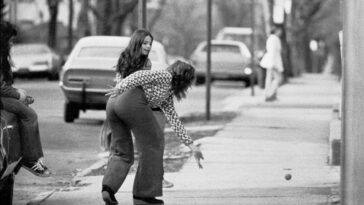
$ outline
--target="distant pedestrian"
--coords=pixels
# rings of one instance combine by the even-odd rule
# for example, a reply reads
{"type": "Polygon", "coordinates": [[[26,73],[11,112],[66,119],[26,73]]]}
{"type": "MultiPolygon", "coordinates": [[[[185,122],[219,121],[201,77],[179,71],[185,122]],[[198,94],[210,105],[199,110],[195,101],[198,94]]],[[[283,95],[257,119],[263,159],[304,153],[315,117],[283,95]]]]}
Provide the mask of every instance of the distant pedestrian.
{"type": "Polygon", "coordinates": [[[118,191],[125,179],[134,160],[131,132],[133,132],[135,139],[140,146],[139,166],[135,178],[133,192],[133,196],[134,204],[163,204],[165,203],[161,200],[155,198],[162,195],[163,161],[164,139],[162,134],[162,130],[152,112],[151,107],[160,107],[163,111],[168,121],[182,142],[192,150],[198,165],[202,168],[200,161],[203,157],[201,152],[198,146],[194,145],[192,140],[188,135],[174,108],[173,97],[175,97],[179,100],[185,97],[188,89],[193,84],[194,74],[194,68],[189,64],[177,61],[165,70],[152,71],[148,70],[144,70],[138,71],[121,80],[108,94],[110,97],[107,104],[107,115],[112,131],[111,154],[103,181],[103,198],[106,204],[117,204],[114,194],[118,191]]]}
{"type": "Polygon", "coordinates": [[[267,39],[266,46],[266,52],[260,62],[260,66],[266,69],[265,90],[265,101],[270,102],[268,101],[273,101],[277,100],[278,89],[283,79],[283,73],[284,69],[282,57],[281,53],[282,49],[282,44],[280,38],[282,34],[282,28],[278,27],[279,26],[274,26],[271,33],[267,39]]]}
{"type": "Polygon", "coordinates": [[[43,152],[39,132],[37,113],[28,105],[34,102],[34,98],[28,95],[25,90],[19,89],[13,87],[13,75],[11,70],[10,53],[11,41],[16,36],[17,32],[13,25],[7,22],[2,21],[0,24],[1,52],[1,73],[0,77],[1,87],[1,97],[2,109],[14,114],[19,120],[20,140],[22,155],[22,167],[23,167],[32,173],[37,176],[46,177],[50,176],[51,172],[44,163],[43,158],[43,152]]]}

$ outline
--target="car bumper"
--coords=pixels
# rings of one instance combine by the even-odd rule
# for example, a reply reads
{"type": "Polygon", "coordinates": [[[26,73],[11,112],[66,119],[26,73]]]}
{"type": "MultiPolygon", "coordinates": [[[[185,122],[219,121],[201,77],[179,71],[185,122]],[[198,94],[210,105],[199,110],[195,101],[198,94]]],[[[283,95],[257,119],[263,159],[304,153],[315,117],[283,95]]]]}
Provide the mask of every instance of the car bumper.
{"type": "Polygon", "coordinates": [[[46,65],[33,65],[29,66],[22,66],[18,68],[14,69],[13,68],[13,73],[22,74],[29,73],[33,73],[50,72],[52,71],[52,68],[50,66],[46,65]]]}
{"type": "Polygon", "coordinates": [[[100,110],[105,109],[107,101],[108,97],[104,95],[106,94],[106,90],[97,89],[79,88],[73,88],[64,86],[61,82],[60,86],[65,96],[67,101],[70,102],[77,104],[80,109],[93,109],[100,110]]]}
{"type": "MultiPolygon", "coordinates": [[[[212,72],[211,74],[211,78],[216,79],[244,79],[248,79],[252,76],[250,75],[248,75],[242,72],[240,73],[236,73],[218,72],[212,72]]],[[[203,72],[196,72],[196,76],[199,77],[204,77],[206,76],[206,72],[205,71],[203,72]]]]}

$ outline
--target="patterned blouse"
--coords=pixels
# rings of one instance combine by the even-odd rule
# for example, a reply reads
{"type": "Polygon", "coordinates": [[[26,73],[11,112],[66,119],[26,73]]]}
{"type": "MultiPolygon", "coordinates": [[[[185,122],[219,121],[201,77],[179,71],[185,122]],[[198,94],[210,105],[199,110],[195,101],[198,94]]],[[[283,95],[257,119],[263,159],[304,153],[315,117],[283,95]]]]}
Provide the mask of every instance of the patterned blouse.
{"type": "Polygon", "coordinates": [[[166,70],[142,70],[134,72],[127,77],[123,79],[119,78],[116,79],[117,83],[115,87],[120,89],[120,94],[127,90],[140,86],[142,87],[145,93],[148,102],[151,107],[160,107],[164,113],[166,117],[172,128],[175,132],[181,141],[184,145],[189,145],[193,143],[193,141],[187,134],[187,132],[179,118],[175,110],[173,100],[173,93],[171,89],[171,85],[172,77],[171,73],[166,70]]]}

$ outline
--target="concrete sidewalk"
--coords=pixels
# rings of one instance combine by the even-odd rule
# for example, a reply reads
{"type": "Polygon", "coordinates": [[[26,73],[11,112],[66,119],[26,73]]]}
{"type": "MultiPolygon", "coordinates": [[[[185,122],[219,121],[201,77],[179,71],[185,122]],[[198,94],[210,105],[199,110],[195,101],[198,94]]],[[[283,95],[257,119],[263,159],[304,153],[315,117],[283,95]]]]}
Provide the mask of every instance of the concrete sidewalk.
{"type": "MultiPolygon", "coordinates": [[[[166,173],[165,178],[173,182],[175,186],[169,189],[165,189],[163,199],[167,205],[182,204],[202,204],[275,204],[279,205],[306,204],[330,204],[337,195],[336,191],[339,183],[339,168],[327,164],[329,149],[329,126],[332,116],[332,109],[339,94],[340,85],[335,77],[318,74],[306,74],[298,78],[292,79],[280,88],[278,96],[278,101],[267,103],[263,101],[263,90],[255,89],[256,93],[255,97],[250,97],[250,89],[245,89],[240,96],[233,96],[230,100],[232,109],[237,109],[239,114],[232,122],[228,124],[213,137],[207,137],[199,140],[205,159],[203,163],[204,169],[199,169],[193,159],[189,160],[178,173],[166,173]],[[285,180],[286,174],[292,174],[292,180],[285,180]]],[[[102,176],[81,177],[77,186],[51,193],[38,200],[42,204],[62,205],[67,204],[103,204],[100,193],[102,176]]],[[[132,204],[132,186],[134,175],[130,174],[116,196],[120,204],[132,204]]]]}

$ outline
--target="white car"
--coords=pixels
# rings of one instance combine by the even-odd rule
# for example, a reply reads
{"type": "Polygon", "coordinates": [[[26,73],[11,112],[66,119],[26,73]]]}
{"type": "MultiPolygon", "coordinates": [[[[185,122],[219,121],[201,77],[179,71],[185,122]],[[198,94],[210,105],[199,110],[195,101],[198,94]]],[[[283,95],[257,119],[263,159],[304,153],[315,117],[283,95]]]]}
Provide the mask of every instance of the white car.
{"type": "Polygon", "coordinates": [[[12,70],[15,75],[20,75],[34,73],[43,73],[47,74],[49,79],[52,80],[58,79],[62,64],[62,58],[57,54],[45,44],[39,43],[32,43],[30,44],[16,44],[12,46],[11,51],[11,56],[14,66],[13,64],[12,70]]]}
{"type": "MultiPolygon", "coordinates": [[[[254,73],[251,67],[251,54],[249,50],[245,44],[241,42],[235,41],[215,40],[211,40],[211,80],[219,79],[232,80],[239,80],[244,81],[246,85],[250,85],[250,78],[254,73]]],[[[207,45],[206,41],[200,43],[194,51],[190,58],[194,65],[196,69],[196,83],[197,85],[205,82],[205,78],[206,74],[207,45]]]]}
{"type": "MultiPolygon", "coordinates": [[[[98,110],[103,110],[106,106],[107,98],[105,95],[110,86],[114,85],[114,81],[117,61],[121,53],[128,45],[130,37],[112,36],[89,36],[81,39],[77,42],[69,56],[62,70],[61,75],[60,86],[65,96],[64,117],[65,122],[72,122],[79,117],[79,111],[81,110],[85,111],[89,109],[98,110]]],[[[166,53],[163,45],[154,39],[149,55],[152,65],[152,69],[164,69],[168,66],[166,53]]]]}
{"type": "MultiPolygon", "coordinates": [[[[215,39],[220,40],[230,40],[243,42],[249,49],[252,54],[252,36],[253,32],[252,28],[248,27],[223,27],[217,34],[215,39]]],[[[264,54],[266,35],[259,30],[256,30],[254,35],[256,40],[255,43],[255,49],[256,49],[254,53],[255,59],[255,64],[257,64],[263,55],[264,54]]]]}
{"type": "Polygon", "coordinates": [[[243,42],[245,44],[250,48],[251,44],[251,36],[253,32],[251,28],[247,27],[224,27],[217,33],[216,38],[218,40],[230,40],[243,42]]]}

